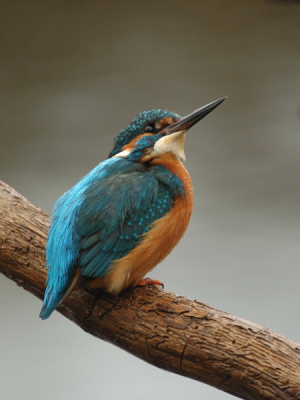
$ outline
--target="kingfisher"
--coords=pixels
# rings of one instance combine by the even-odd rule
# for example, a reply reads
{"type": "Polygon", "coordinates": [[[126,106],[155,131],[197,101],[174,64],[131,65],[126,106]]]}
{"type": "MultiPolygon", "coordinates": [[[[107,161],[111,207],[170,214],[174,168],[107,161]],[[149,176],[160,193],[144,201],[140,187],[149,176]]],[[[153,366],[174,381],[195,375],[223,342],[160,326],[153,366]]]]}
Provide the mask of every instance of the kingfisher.
{"type": "Polygon", "coordinates": [[[56,202],[51,220],[46,249],[48,276],[43,306],[39,316],[46,320],[64,299],[77,287],[99,288],[114,295],[131,286],[140,286],[152,284],[162,285],[160,281],[143,277],[168,255],[181,239],[188,226],[193,208],[193,188],[190,176],[182,163],[185,159],[184,146],[187,131],[226,99],[222,98],[208,104],[181,118],[178,114],[165,110],[149,110],[142,112],[125,128],[119,132],[114,141],[114,145],[107,159],[97,166],[62,196],[56,202]]]}

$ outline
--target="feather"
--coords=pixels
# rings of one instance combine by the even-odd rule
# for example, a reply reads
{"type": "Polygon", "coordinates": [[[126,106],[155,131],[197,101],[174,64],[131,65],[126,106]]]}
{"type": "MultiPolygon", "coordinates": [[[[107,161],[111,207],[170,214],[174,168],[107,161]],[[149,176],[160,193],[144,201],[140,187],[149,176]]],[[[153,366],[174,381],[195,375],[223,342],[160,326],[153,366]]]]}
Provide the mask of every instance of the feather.
{"type": "Polygon", "coordinates": [[[49,233],[47,248],[47,266],[49,270],[43,310],[41,314],[42,318],[47,318],[67,294],[73,282],[78,266],[82,276],[97,278],[105,276],[115,262],[131,252],[143,238],[144,234],[151,230],[153,223],[168,213],[172,207],[175,196],[184,194],[183,182],[160,165],[150,168],[145,164],[134,163],[122,158],[111,158],[100,164],[57,201],[54,210],[49,233]]]}

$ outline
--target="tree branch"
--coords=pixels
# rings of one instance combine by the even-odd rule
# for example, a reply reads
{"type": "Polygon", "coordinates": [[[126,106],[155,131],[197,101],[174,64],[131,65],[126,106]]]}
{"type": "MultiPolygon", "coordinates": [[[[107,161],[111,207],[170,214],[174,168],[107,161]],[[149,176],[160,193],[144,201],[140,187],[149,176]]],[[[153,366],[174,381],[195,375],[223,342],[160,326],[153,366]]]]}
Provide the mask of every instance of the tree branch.
{"type": "MultiPolygon", "coordinates": [[[[97,337],[110,342],[126,350],[136,356],[160,368],[206,383],[224,391],[244,399],[294,399],[300,399],[300,345],[265,328],[254,323],[215,309],[198,301],[192,301],[155,287],[128,289],[117,297],[90,290],[77,290],[59,307],[58,311],[81,327],[85,331],[97,337]]],[[[0,272],[42,300],[44,292],[47,272],[45,268],[45,246],[49,221],[49,217],[41,210],[35,207],[6,184],[0,182],[0,272]]]]}

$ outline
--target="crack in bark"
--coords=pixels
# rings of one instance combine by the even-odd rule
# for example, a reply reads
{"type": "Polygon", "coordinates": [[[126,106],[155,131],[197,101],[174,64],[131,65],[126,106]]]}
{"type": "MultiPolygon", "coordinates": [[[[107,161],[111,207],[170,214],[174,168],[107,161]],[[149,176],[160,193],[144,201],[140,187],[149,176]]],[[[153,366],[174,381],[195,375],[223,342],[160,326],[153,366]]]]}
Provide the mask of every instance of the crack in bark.
{"type": "Polygon", "coordinates": [[[181,354],[180,361],[179,369],[180,369],[182,375],[185,376],[185,373],[182,367],[183,362],[185,355],[186,350],[188,343],[188,341],[185,342],[187,343],[185,343],[181,354]]]}
{"type": "Polygon", "coordinates": [[[219,383],[218,388],[222,389],[223,391],[224,386],[229,380],[231,377],[231,367],[230,365],[228,372],[226,374],[225,378],[221,380],[220,385],[219,383]]]}
{"type": "Polygon", "coordinates": [[[88,320],[92,315],[97,302],[103,298],[104,293],[102,292],[103,293],[99,293],[99,295],[94,297],[93,301],[89,309],[87,316],[83,317],[84,320],[88,320]]]}

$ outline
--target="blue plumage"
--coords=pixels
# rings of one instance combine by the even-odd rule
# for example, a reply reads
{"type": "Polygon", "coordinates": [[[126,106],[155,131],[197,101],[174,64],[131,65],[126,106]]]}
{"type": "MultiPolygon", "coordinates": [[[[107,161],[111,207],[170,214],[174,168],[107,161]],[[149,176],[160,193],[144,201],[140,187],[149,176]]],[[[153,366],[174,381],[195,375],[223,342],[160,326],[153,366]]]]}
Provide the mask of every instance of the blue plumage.
{"type": "Polygon", "coordinates": [[[107,160],[100,164],[59,199],[55,205],[51,222],[48,238],[46,251],[48,274],[44,303],[40,316],[44,319],[49,317],[52,312],[65,296],[76,273],[76,264],[79,257],[81,237],[79,233],[74,229],[74,225],[78,218],[82,210],[86,192],[89,186],[113,173],[118,170],[116,166],[118,159],[107,160]]]}
{"type": "MultiPolygon", "coordinates": [[[[88,202],[92,203],[96,202],[96,196],[99,200],[97,206],[91,211],[93,222],[91,220],[88,208],[85,208],[78,220],[76,226],[81,236],[92,238],[93,243],[88,249],[86,239],[84,239],[84,250],[81,243],[81,249],[79,261],[80,271],[83,276],[92,277],[101,277],[106,274],[110,266],[111,261],[121,258],[128,254],[136,245],[143,234],[150,230],[152,222],[162,217],[171,209],[174,197],[171,189],[159,180],[160,170],[154,167],[150,172],[136,173],[128,174],[122,177],[122,184],[111,186],[113,192],[110,202],[106,202],[106,196],[97,196],[97,192],[95,191],[92,198],[88,198],[88,202]]],[[[107,182],[103,182],[103,187],[106,188],[107,182]]]]}
{"type": "Polygon", "coordinates": [[[186,131],[221,103],[224,98],[208,104],[183,118],[172,112],[163,110],[149,110],[143,112],[117,135],[108,159],[101,163],[60,198],[55,205],[49,231],[46,251],[48,274],[44,303],[40,315],[42,319],[47,319],[72,289],[75,283],[81,285],[94,279],[94,284],[116,294],[128,286],[138,284],[145,275],[149,271],[167,255],[179,241],[187,227],[193,206],[193,192],[191,180],[180,159],[184,157],[183,147],[186,131]]]}
{"type": "Polygon", "coordinates": [[[48,317],[66,295],[78,267],[82,276],[93,278],[102,277],[107,273],[113,261],[125,256],[137,245],[143,234],[151,229],[151,223],[167,214],[171,208],[175,195],[184,191],[183,184],[176,176],[161,166],[150,167],[143,164],[135,163],[123,158],[111,158],[100,164],[57,201],[54,210],[49,233],[47,248],[47,266],[49,270],[43,309],[40,315],[43,319],[48,317]]]}
{"type": "Polygon", "coordinates": [[[115,155],[121,151],[123,146],[127,144],[137,136],[137,134],[142,133],[144,128],[155,124],[155,122],[168,117],[172,118],[174,121],[179,119],[180,117],[179,115],[173,112],[166,110],[157,110],[153,109],[141,112],[126,128],[122,129],[116,137],[114,141],[114,145],[109,155],[110,158],[115,155]]]}

